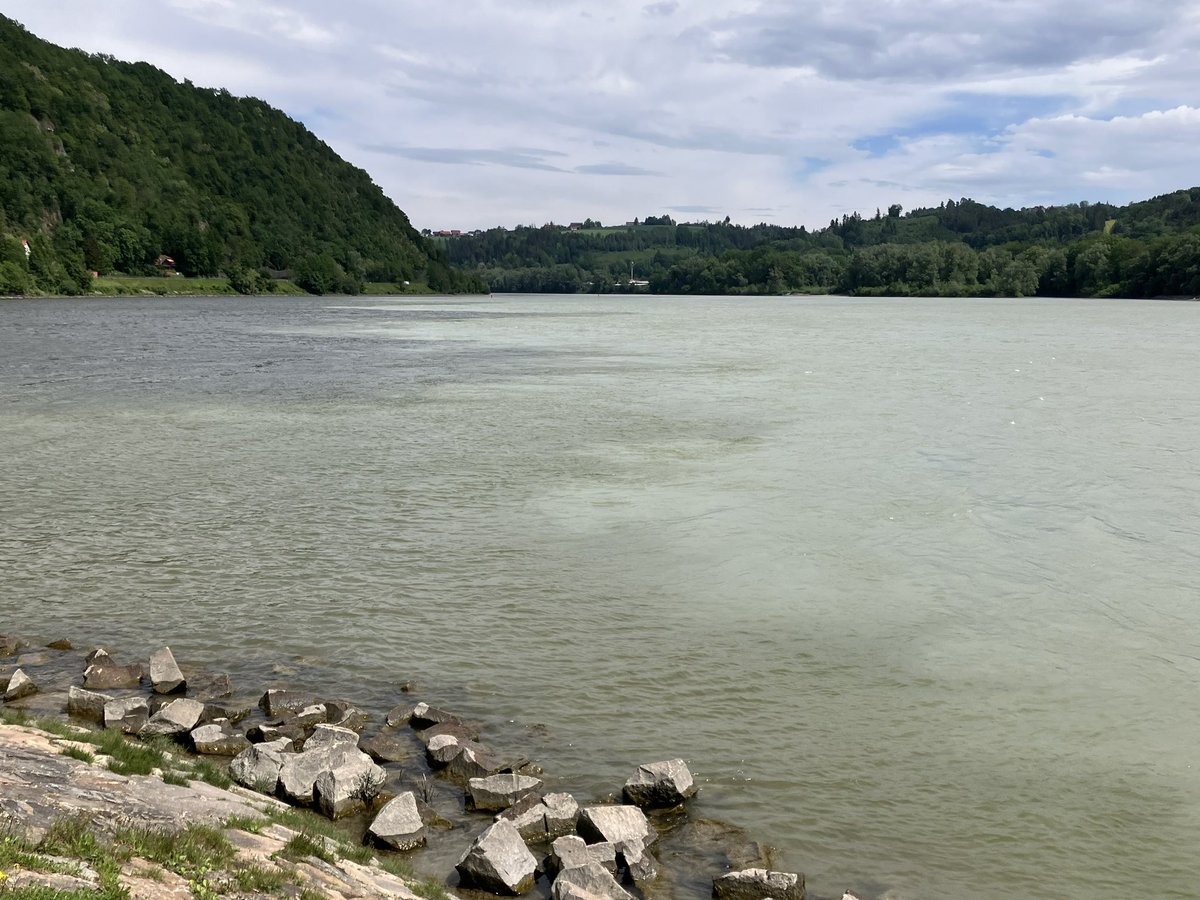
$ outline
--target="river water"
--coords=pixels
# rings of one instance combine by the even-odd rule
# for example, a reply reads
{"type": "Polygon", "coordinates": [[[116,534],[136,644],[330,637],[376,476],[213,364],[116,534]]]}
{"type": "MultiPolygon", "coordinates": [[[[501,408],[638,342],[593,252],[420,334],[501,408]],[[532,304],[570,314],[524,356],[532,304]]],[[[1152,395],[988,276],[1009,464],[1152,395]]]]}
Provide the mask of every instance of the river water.
{"type": "Polygon", "coordinates": [[[423,696],[485,721],[497,738],[523,744],[569,788],[598,796],[617,787],[639,761],[684,755],[704,786],[695,811],[745,826],[824,897],[848,888],[888,899],[1194,897],[1200,892],[1200,307],[1188,303],[1062,300],[504,297],[494,298],[133,299],[4,301],[0,314],[0,630],[111,643],[132,655],[168,641],[180,658],[251,674],[287,660],[299,676],[332,680],[350,696],[387,706],[411,678],[423,696]]]}

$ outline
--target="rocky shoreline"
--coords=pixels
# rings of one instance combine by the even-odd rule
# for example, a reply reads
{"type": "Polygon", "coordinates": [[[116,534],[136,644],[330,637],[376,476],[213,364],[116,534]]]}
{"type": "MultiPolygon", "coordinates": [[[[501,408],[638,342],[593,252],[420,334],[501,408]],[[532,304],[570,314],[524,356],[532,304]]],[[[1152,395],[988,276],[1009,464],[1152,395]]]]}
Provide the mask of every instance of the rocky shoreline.
{"type": "MultiPolygon", "coordinates": [[[[633,765],[629,779],[612,794],[589,802],[557,790],[535,761],[503,755],[483,740],[481,726],[402,692],[387,713],[362,710],[352,702],[295,689],[271,687],[248,695],[223,674],[181,669],[167,646],[154,651],[147,662],[122,662],[102,648],[84,654],[62,639],[37,649],[16,638],[0,636],[0,684],[7,721],[30,715],[64,719],[205,759],[216,780],[233,779],[232,802],[270,811],[289,806],[309,810],[342,827],[352,842],[381,858],[412,859],[430,884],[447,886],[463,894],[541,895],[566,900],[696,897],[805,899],[804,875],[775,870],[773,853],[732,826],[691,816],[688,805],[698,788],[683,758],[633,765]]],[[[308,877],[304,889],[317,896],[415,896],[409,883],[353,862],[360,869],[319,887],[308,877]],[[366,885],[369,879],[392,878],[389,884],[366,885]]],[[[15,739],[10,725],[0,739],[1,779],[21,783],[21,760],[6,748],[39,744],[44,754],[69,752],[72,740],[51,751],[53,737],[15,739]]],[[[53,811],[35,814],[5,792],[0,811],[35,846],[53,811]]],[[[188,790],[165,782],[163,773],[136,781],[115,804],[123,809],[160,789],[188,790]]],[[[161,826],[174,831],[194,822],[220,824],[181,800],[180,814],[164,819],[161,826]]],[[[64,757],[40,789],[53,796],[52,784],[67,789],[76,774],[61,767],[95,765],[64,757]]],[[[273,840],[292,840],[278,831],[273,840]]],[[[860,900],[848,891],[842,900],[860,900]]]]}

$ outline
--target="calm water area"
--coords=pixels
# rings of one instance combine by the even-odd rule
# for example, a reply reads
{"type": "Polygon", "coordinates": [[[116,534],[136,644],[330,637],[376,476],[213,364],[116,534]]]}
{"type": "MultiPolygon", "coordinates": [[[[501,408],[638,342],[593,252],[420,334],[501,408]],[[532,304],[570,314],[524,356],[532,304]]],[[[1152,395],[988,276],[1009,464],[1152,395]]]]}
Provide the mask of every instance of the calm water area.
{"type": "Polygon", "coordinates": [[[411,678],[422,696],[487,723],[489,736],[521,746],[565,787],[589,798],[615,790],[639,762],[683,755],[703,785],[694,812],[744,826],[824,898],[851,887],[874,899],[1198,897],[1200,882],[1200,305],[1138,301],[501,296],[490,298],[364,298],[12,300],[0,304],[0,631],[108,643],[130,657],[169,642],[180,659],[251,677],[286,661],[294,675],[386,709],[411,678]]]}

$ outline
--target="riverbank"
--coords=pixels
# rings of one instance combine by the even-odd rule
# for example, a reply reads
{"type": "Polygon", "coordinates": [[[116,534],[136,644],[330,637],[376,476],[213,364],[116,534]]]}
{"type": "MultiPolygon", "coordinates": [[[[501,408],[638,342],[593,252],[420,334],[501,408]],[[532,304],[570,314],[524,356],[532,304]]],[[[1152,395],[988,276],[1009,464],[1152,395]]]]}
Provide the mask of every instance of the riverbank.
{"type": "MultiPolygon", "coordinates": [[[[491,748],[479,727],[400,690],[390,711],[361,709],[346,700],[323,699],[303,684],[245,692],[226,675],[177,665],[166,647],[144,662],[122,662],[102,649],[85,654],[63,639],[41,648],[0,636],[0,687],[5,697],[0,735],[0,778],[11,839],[0,865],[12,883],[12,866],[20,866],[23,879],[69,877],[69,885],[107,898],[129,879],[145,878],[142,846],[151,832],[155,846],[202,841],[210,858],[203,863],[163,850],[163,860],[184,860],[156,877],[184,879],[195,897],[227,896],[252,884],[271,888],[248,896],[443,896],[449,886],[470,896],[492,891],[575,897],[558,883],[576,866],[602,861],[603,897],[708,897],[716,879],[744,869],[774,870],[774,853],[729,824],[689,816],[687,800],[696,790],[682,759],[637,768],[622,792],[590,799],[553,791],[555,780],[533,761],[491,748]],[[472,853],[517,856],[529,867],[524,877],[499,886],[469,867],[472,853]],[[407,802],[417,817],[400,838],[378,823],[407,802]],[[584,860],[564,863],[563,836],[590,846],[584,860]],[[312,763],[333,741],[346,746],[335,761],[312,763]],[[65,844],[86,849],[66,864],[54,860],[65,844]],[[512,835],[508,848],[493,849],[497,828],[512,835]],[[619,824],[589,824],[611,814],[619,824]]],[[[787,900],[805,897],[803,875],[774,874],[787,900]]]]}
{"type": "MultiPolygon", "coordinates": [[[[0,295],[0,299],[32,298],[165,296],[180,297],[243,296],[244,292],[235,289],[229,279],[222,277],[193,277],[129,276],[113,275],[94,278],[87,289],[75,295],[48,294],[39,292],[17,295],[0,295]]],[[[424,284],[398,284],[387,282],[367,282],[362,287],[361,296],[394,296],[407,295],[426,296],[439,294],[424,284]]],[[[269,291],[263,292],[268,296],[311,296],[293,281],[283,279],[271,280],[269,291]]]]}

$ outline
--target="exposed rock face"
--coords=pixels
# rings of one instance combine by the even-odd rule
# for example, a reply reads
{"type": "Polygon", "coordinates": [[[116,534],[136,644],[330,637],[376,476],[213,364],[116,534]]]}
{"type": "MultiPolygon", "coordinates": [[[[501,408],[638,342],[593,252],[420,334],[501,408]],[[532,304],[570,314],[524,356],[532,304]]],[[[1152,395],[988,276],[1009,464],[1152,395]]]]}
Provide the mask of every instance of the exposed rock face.
{"type": "Polygon", "coordinates": [[[583,839],[575,835],[566,835],[555,839],[551,845],[551,851],[546,861],[549,869],[555,873],[593,863],[598,863],[615,876],[617,869],[616,847],[609,843],[600,843],[588,845],[583,839]]]}
{"type": "Polygon", "coordinates": [[[149,714],[148,703],[144,697],[110,699],[104,705],[103,722],[105,728],[116,729],[128,734],[137,734],[147,725],[149,714]]]}
{"type": "Polygon", "coordinates": [[[506,820],[500,820],[481,833],[457,864],[456,867],[464,883],[494,893],[521,894],[531,889],[535,882],[537,863],[514,825],[506,820]]]}
{"type": "Polygon", "coordinates": [[[234,729],[227,720],[220,720],[194,728],[190,734],[190,739],[195,752],[204,755],[234,756],[250,746],[249,741],[242,733],[234,729]]]}
{"type": "Polygon", "coordinates": [[[610,872],[602,865],[596,862],[590,862],[583,865],[563,870],[555,880],[552,889],[552,897],[556,900],[594,900],[594,898],[606,898],[606,900],[634,900],[633,896],[621,887],[610,872]]]}
{"type": "Polygon", "coordinates": [[[138,687],[143,676],[143,668],[140,664],[120,665],[113,663],[106,653],[86,668],[84,674],[84,687],[88,689],[117,689],[138,687]]]}
{"type": "Polygon", "coordinates": [[[400,762],[409,760],[413,755],[413,746],[407,732],[400,732],[393,728],[386,728],[369,738],[361,740],[359,744],[360,749],[367,753],[377,762],[381,763],[400,762]]]}
{"type": "Polygon", "coordinates": [[[186,681],[174,658],[170,648],[165,646],[150,655],[150,679],[154,692],[162,694],[167,694],[183,690],[186,686],[186,681]]]}
{"type": "Polygon", "coordinates": [[[640,807],[668,807],[678,805],[698,793],[692,775],[685,761],[678,758],[641,765],[624,785],[624,800],[640,807]]]}
{"type": "Polygon", "coordinates": [[[511,807],[498,815],[496,819],[509,819],[527,842],[545,842],[562,835],[572,834],[575,830],[579,807],[574,798],[568,793],[551,793],[543,796],[532,794],[527,795],[511,807]]]}
{"type": "Polygon", "coordinates": [[[10,702],[30,696],[38,692],[39,688],[33,681],[22,669],[18,668],[12,674],[9,680],[8,685],[4,693],[4,702],[10,702]]]}
{"type": "Polygon", "coordinates": [[[799,874],[778,872],[762,869],[752,868],[726,874],[713,879],[713,897],[719,900],[804,900],[805,888],[803,876],[799,874]]]}
{"type": "Polygon", "coordinates": [[[616,844],[640,841],[647,845],[656,840],[657,835],[640,809],[634,806],[597,806],[587,807],[580,810],[578,822],[578,832],[588,843],[609,842],[616,844]]]}
{"type": "Polygon", "coordinates": [[[107,695],[71,685],[68,689],[67,709],[69,714],[97,722],[104,722],[105,706],[111,698],[107,695]]]}
{"type": "Polygon", "coordinates": [[[157,735],[173,736],[182,736],[196,727],[204,710],[204,705],[199,701],[188,699],[178,699],[168,703],[151,716],[144,727],[140,731],[138,736],[145,737],[157,735]]]}
{"type": "Polygon", "coordinates": [[[534,792],[542,787],[543,783],[539,778],[514,774],[500,774],[487,777],[468,779],[468,792],[475,809],[484,811],[489,810],[504,810],[526,795],[534,792]]]}
{"type": "Polygon", "coordinates": [[[285,759],[284,752],[293,748],[290,739],[282,739],[272,742],[254,744],[239,753],[230,764],[230,772],[235,781],[244,786],[270,794],[275,792],[279,779],[280,772],[285,759]]]}
{"type": "Polygon", "coordinates": [[[404,792],[385,804],[368,828],[368,833],[377,841],[398,850],[410,850],[426,844],[426,834],[423,820],[413,792],[404,792]]]}
{"type": "Polygon", "coordinates": [[[269,689],[263,695],[259,702],[260,706],[269,717],[276,717],[285,712],[297,712],[316,703],[315,699],[309,695],[292,691],[277,689],[269,689]]]}

